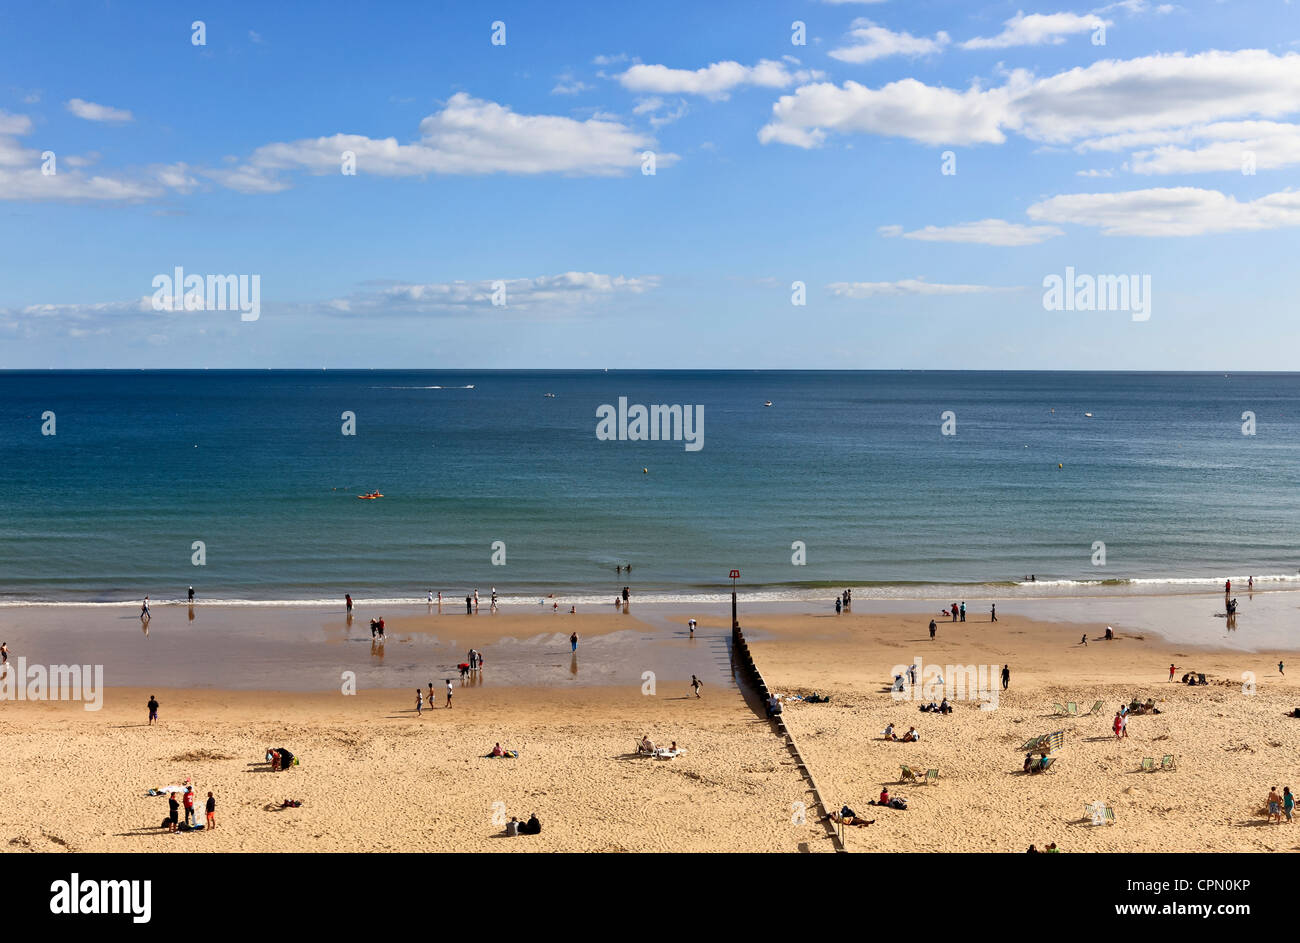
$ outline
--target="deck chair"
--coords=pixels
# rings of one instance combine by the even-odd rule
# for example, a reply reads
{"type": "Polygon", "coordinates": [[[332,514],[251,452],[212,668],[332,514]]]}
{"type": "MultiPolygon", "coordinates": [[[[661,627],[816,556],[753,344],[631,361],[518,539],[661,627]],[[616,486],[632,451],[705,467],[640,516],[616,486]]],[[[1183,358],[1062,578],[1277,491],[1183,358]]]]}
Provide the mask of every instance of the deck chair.
{"type": "Polygon", "coordinates": [[[1104,811],[1104,821],[1109,824],[1115,824],[1116,820],[1114,810],[1110,805],[1106,805],[1104,811]]]}
{"type": "Polygon", "coordinates": [[[918,778],[908,765],[901,765],[901,773],[900,782],[909,782],[916,783],[918,778]]]}
{"type": "Polygon", "coordinates": [[[1098,699],[1085,716],[1091,716],[1100,713],[1104,702],[1098,699]]]}
{"type": "Polygon", "coordinates": [[[1150,772],[1155,770],[1155,758],[1147,757],[1141,760],[1141,770],[1145,772],[1150,772]]]}
{"type": "Polygon", "coordinates": [[[1051,771],[1052,767],[1057,760],[1057,757],[1046,756],[1041,763],[1039,772],[1043,773],[1047,773],[1051,771]]]}
{"type": "Polygon", "coordinates": [[[635,754],[642,756],[655,756],[655,750],[646,750],[642,744],[642,740],[635,740],[635,754]]]}
{"type": "Polygon", "coordinates": [[[925,780],[926,784],[937,783],[939,779],[939,769],[927,769],[925,780]]]}
{"type": "Polygon", "coordinates": [[[1046,739],[1046,735],[1040,735],[1028,741],[1019,748],[1019,752],[1035,752],[1042,742],[1046,739]]]}
{"type": "Polygon", "coordinates": [[[1068,716],[1077,717],[1079,716],[1077,702],[1068,702],[1066,705],[1066,713],[1068,716]]]}
{"type": "Polygon", "coordinates": [[[1043,745],[1050,754],[1062,748],[1064,741],[1064,731],[1057,731],[1047,735],[1043,745]]]}
{"type": "Polygon", "coordinates": [[[1173,755],[1166,755],[1162,757],[1161,764],[1161,769],[1166,770],[1176,770],[1176,763],[1173,755]]]}
{"type": "Polygon", "coordinates": [[[1068,713],[1067,709],[1064,705],[1057,703],[1053,704],[1055,714],[1058,716],[1063,716],[1068,713]]]}

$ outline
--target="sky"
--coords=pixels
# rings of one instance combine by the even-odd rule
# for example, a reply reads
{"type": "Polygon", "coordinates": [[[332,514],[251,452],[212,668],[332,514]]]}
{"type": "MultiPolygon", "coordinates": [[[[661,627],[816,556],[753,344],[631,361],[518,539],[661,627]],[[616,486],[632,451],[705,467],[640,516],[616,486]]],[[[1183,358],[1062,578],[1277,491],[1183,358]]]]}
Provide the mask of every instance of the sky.
{"type": "Polygon", "coordinates": [[[620,368],[1293,370],[1300,333],[1294,276],[1300,237],[1300,4],[1279,0],[1186,3],[944,2],[937,0],[819,0],[622,3],[434,2],[32,2],[0,6],[0,368],[620,368]],[[180,269],[189,277],[239,276],[258,289],[256,313],[164,301],[157,278],[180,269]],[[1147,305],[1047,303],[1048,285],[1068,274],[1126,279],[1147,305]]]}

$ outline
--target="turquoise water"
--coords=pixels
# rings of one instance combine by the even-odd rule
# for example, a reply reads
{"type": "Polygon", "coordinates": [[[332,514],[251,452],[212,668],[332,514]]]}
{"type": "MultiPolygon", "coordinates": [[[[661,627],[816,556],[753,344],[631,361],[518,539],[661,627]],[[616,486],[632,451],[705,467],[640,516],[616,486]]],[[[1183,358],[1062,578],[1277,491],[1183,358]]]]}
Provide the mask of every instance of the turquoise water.
{"type": "Polygon", "coordinates": [[[749,598],[813,598],[852,584],[860,597],[943,597],[948,586],[1006,591],[1033,572],[1035,594],[1146,591],[1212,585],[1252,574],[1264,584],[1295,580],[1300,561],[1300,376],[1289,374],[866,372],[170,372],[0,373],[0,601],[176,600],[193,583],[201,600],[335,601],[343,596],[421,601],[429,588],[450,598],[495,586],[510,600],[557,596],[604,601],[625,584],[640,598],[702,598],[729,591],[728,570],[739,568],[749,598]],[[600,441],[595,410],[622,397],[633,403],[703,406],[703,448],[689,452],[681,441],[600,441]],[[356,413],[356,436],[340,434],[345,410],[356,413]],[[956,436],[940,434],[945,410],[956,413],[956,436]],[[57,435],[40,435],[46,410],[55,412],[57,435]],[[1257,435],[1242,435],[1242,413],[1257,416],[1257,435]],[[806,566],[792,565],[794,541],[806,544],[806,566]],[[1106,543],[1106,565],[1093,566],[1095,540],[1106,543]],[[194,540],[205,544],[206,565],[192,565],[194,540]],[[505,545],[505,566],[492,565],[494,540],[505,545]],[[386,497],[364,502],[355,495],[375,489],[386,497]]]}

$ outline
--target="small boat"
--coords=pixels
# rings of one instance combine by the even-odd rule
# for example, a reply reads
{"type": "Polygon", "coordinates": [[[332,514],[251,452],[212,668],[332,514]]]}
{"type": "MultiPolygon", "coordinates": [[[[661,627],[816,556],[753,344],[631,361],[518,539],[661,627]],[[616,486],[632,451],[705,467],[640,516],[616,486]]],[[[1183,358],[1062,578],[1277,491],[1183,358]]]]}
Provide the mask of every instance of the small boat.
{"type": "Polygon", "coordinates": [[[766,407],[772,407],[773,405],[772,401],[768,400],[764,403],[765,408],[766,407]]]}
{"type": "Polygon", "coordinates": [[[546,398],[556,398],[556,394],[552,392],[548,392],[544,394],[545,399],[546,398]]]}
{"type": "Polygon", "coordinates": [[[371,500],[384,497],[384,494],[377,492],[373,492],[365,495],[358,495],[356,498],[366,500],[371,500]]]}
{"type": "Polygon", "coordinates": [[[1086,418],[1093,418],[1093,414],[1091,412],[1087,412],[1084,414],[1086,418]]]}

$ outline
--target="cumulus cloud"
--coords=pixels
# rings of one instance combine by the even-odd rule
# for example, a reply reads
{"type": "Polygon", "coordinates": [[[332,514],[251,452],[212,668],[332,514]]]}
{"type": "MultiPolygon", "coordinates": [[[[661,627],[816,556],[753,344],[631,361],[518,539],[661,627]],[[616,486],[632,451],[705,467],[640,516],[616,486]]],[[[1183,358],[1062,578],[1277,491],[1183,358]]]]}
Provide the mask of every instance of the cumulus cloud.
{"type": "Polygon", "coordinates": [[[765,59],[752,66],[746,66],[734,61],[717,62],[696,70],[672,68],[659,64],[636,64],[616,77],[627,90],[647,94],[686,94],[699,95],[716,100],[725,100],[732,91],[741,86],[751,86],[771,88],[785,88],[817,77],[817,73],[801,70],[790,70],[785,62],[765,59]]]}
{"type": "Polygon", "coordinates": [[[1129,169],[1136,174],[1172,174],[1223,171],[1240,172],[1247,160],[1257,169],[1274,169],[1300,164],[1300,124],[1265,121],[1231,121],[1213,123],[1163,131],[1116,135],[1081,142],[1076,149],[1084,152],[1134,150],[1129,162],[1129,169]]]}
{"type": "Polygon", "coordinates": [[[1039,79],[1027,70],[1013,70],[1000,87],[984,89],[977,81],[964,91],[927,85],[910,77],[875,89],[850,81],[841,86],[823,82],[803,85],[774,103],[771,121],[760,130],[760,140],[809,148],[823,144],[829,134],[864,133],[903,137],[929,144],[1003,143],[1008,132],[1049,144],[1066,144],[1088,138],[1171,129],[1232,119],[1280,117],[1300,111],[1300,54],[1275,55],[1262,49],[1231,52],[1159,54],[1127,60],[1104,60],[1039,79]]]}
{"type": "Polygon", "coordinates": [[[894,32],[867,19],[858,19],[853,22],[848,35],[851,42],[847,45],[831,50],[828,54],[833,58],[850,63],[859,64],[897,55],[915,57],[934,54],[942,50],[951,40],[947,32],[939,31],[934,38],[917,37],[905,32],[894,32]]]}
{"type": "Polygon", "coordinates": [[[836,282],[828,285],[827,289],[834,298],[859,299],[883,296],[918,295],[961,295],[1019,290],[1015,287],[990,286],[984,285],[930,283],[921,278],[885,282],[836,282]]]}
{"type": "Polygon", "coordinates": [[[134,119],[132,113],[128,110],[120,109],[105,105],[88,102],[79,98],[73,98],[66,103],[67,110],[78,117],[95,122],[122,123],[130,122],[134,119]]]}
{"type": "Polygon", "coordinates": [[[1026,212],[1032,219],[1056,223],[1068,223],[1098,228],[1105,235],[1128,236],[1191,236],[1212,233],[1254,231],[1300,226],[1300,190],[1289,189],[1244,202],[1218,191],[1189,187],[1148,189],[1115,193],[1058,195],[1032,205],[1026,212]]]}
{"type": "Polygon", "coordinates": [[[1062,230],[1054,226],[1031,226],[998,219],[985,220],[942,226],[929,225],[915,231],[905,232],[898,226],[881,226],[878,231],[883,235],[932,242],[947,242],[1009,247],[1033,245],[1063,234],[1062,230]]]}
{"type": "MultiPolygon", "coordinates": [[[[290,185],[277,175],[288,170],[317,174],[339,174],[345,150],[355,155],[357,173],[396,177],[431,174],[472,175],[498,173],[519,174],[618,175],[640,165],[640,154],[657,146],[653,138],[604,115],[581,120],[560,116],[519,114],[506,106],[478,99],[463,92],[453,96],[442,110],[424,118],[419,125],[420,138],[412,143],[399,143],[395,137],[376,139],[364,135],[344,134],[260,146],[239,166],[203,171],[227,187],[249,193],[275,192],[290,185]]],[[[657,153],[657,163],[661,167],[675,162],[675,154],[657,153]]]]}
{"type": "Polygon", "coordinates": [[[1003,32],[991,37],[978,37],[962,42],[961,47],[965,49],[998,49],[1020,46],[1064,43],[1067,36],[1093,31],[1101,27],[1113,25],[1113,21],[1106,20],[1094,14],[1080,15],[1066,12],[1050,14],[1026,14],[1020,12],[1004,22],[1003,32]]]}

